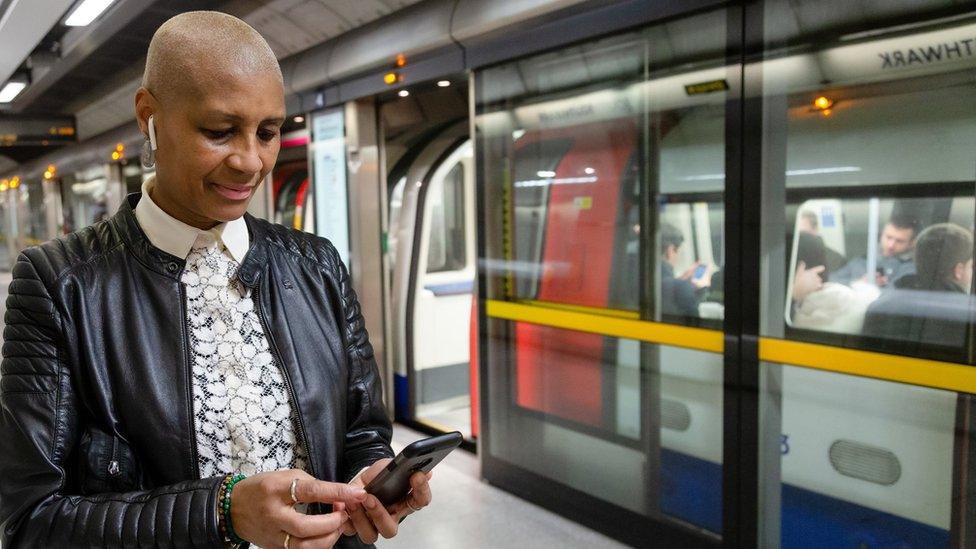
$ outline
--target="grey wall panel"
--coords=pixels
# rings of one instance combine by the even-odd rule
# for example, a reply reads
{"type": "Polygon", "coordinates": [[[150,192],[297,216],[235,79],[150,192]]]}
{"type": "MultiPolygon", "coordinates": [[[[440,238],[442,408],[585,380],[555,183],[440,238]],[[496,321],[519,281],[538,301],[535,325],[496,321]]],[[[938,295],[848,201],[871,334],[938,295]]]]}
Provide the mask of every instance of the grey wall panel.
{"type": "Polygon", "coordinates": [[[127,83],[77,112],[76,117],[77,135],[80,142],[134,120],[135,114],[135,94],[141,85],[141,76],[127,83]]]}
{"type": "Polygon", "coordinates": [[[521,24],[552,12],[583,3],[587,0],[513,0],[497,1],[475,0],[458,0],[451,28],[451,33],[454,39],[462,43],[466,41],[512,25],[521,24]]]}
{"type": "Polygon", "coordinates": [[[616,31],[648,24],[671,17],[725,4],[723,0],[628,0],[610,3],[590,0],[533,22],[520,23],[515,27],[501,28],[460,41],[465,50],[467,68],[473,69],[543,51],[616,31]]]}
{"type": "Polygon", "coordinates": [[[382,19],[373,24],[350,31],[337,39],[328,66],[328,78],[338,81],[366,71],[388,66],[392,68],[397,54],[402,53],[409,59],[413,56],[453,44],[450,32],[455,0],[428,0],[396,12],[395,16],[382,19]]]}
{"type": "Polygon", "coordinates": [[[282,66],[283,72],[287,64],[289,68],[289,72],[285,77],[286,84],[291,91],[299,92],[313,89],[331,83],[328,76],[329,61],[336,41],[330,41],[312,48],[303,53],[285,60],[282,66]]]}

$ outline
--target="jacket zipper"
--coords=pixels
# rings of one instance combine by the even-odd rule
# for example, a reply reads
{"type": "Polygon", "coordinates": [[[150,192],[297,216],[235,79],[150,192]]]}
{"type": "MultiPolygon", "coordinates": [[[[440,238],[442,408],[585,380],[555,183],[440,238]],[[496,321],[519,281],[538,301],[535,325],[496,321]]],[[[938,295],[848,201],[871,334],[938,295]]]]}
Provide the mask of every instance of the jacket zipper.
{"type": "Polygon", "coordinates": [[[116,436],[112,436],[112,443],[111,458],[107,470],[110,476],[115,477],[120,473],[120,465],[117,458],[117,453],[118,439],[116,436]]]}
{"type": "Polygon", "coordinates": [[[257,289],[256,287],[251,297],[256,311],[269,342],[270,347],[275,359],[281,370],[298,420],[299,436],[304,447],[307,458],[308,466],[310,467],[312,476],[318,478],[314,460],[312,457],[306,434],[305,425],[298,401],[289,372],[278,350],[277,344],[266,320],[257,289]]]}
{"type": "Polygon", "coordinates": [[[193,390],[192,363],[189,350],[190,344],[190,338],[187,330],[188,322],[187,303],[185,289],[183,283],[178,280],[177,282],[179,289],[182,321],[181,324],[181,333],[183,345],[185,371],[187,375],[186,380],[186,387],[187,407],[190,431],[191,465],[191,474],[195,479],[199,480],[200,476],[198,459],[198,452],[196,434],[195,420],[193,408],[193,390]]]}

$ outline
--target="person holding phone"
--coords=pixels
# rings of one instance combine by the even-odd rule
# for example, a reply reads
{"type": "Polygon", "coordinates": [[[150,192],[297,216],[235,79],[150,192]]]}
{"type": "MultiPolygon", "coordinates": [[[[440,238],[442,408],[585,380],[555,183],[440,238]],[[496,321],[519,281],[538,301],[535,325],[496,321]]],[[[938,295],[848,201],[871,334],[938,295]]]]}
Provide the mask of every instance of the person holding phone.
{"type": "Polygon", "coordinates": [[[699,305],[705,289],[710,286],[711,270],[707,265],[698,262],[679,276],[675,276],[675,269],[677,265],[679,256],[679,250],[684,241],[684,237],[679,229],[665,222],[660,224],[661,266],[661,301],[660,310],[662,314],[691,317],[699,317],[699,305]]]}
{"type": "Polygon", "coordinates": [[[226,547],[248,542],[259,548],[359,547],[396,534],[397,521],[431,503],[428,475],[419,471],[410,478],[413,491],[387,509],[362,489],[391,459],[391,423],[382,402],[380,380],[357,298],[339,254],[328,240],[252,217],[246,208],[276,161],[286,112],[280,66],[266,41],[242,20],[218,12],[188,12],[170,19],[157,30],[150,43],[142,86],[135,94],[136,121],[146,138],[141,161],[156,172],[110,219],[22,252],[15,265],[7,302],[0,395],[0,519],[3,547],[226,547]]]}

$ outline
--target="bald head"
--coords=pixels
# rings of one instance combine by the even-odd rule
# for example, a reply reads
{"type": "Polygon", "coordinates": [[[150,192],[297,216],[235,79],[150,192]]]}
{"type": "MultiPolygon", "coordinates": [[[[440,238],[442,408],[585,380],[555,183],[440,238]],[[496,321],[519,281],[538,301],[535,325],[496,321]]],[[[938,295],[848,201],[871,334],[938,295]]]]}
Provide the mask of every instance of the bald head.
{"type": "Polygon", "coordinates": [[[156,32],[150,42],[142,85],[163,103],[176,99],[195,98],[204,86],[225,75],[237,77],[269,72],[282,81],[280,67],[274,53],[261,35],[244,21],[224,13],[209,11],[194,11],[180,14],[166,21],[156,32]]]}

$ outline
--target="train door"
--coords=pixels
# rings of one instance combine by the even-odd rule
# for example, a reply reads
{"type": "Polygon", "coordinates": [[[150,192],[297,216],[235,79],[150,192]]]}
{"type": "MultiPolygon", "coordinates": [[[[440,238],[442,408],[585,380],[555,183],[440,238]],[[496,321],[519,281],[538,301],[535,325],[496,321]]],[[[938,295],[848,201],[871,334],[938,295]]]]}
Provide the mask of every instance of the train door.
{"type": "Polygon", "coordinates": [[[469,357],[475,266],[474,176],[472,146],[468,138],[467,103],[465,86],[420,87],[380,102],[387,171],[389,218],[387,237],[393,317],[395,411],[397,419],[431,431],[461,431],[469,440],[473,434],[471,415],[471,362],[469,357]]]}
{"type": "Polygon", "coordinates": [[[446,158],[432,169],[422,185],[413,187],[408,198],[415,213],[414,235],[404,313],[406,319],[404,349],[412,382],[409,388],[415,419],[443,430],[460,430],[469,438],[471,434],[469,380],[469,327],[475,272],[473,243],[474,237],[473,171],[471,142],[466,140],[462,144],[454,146],[446,158]]]}

